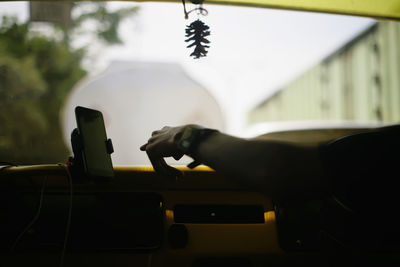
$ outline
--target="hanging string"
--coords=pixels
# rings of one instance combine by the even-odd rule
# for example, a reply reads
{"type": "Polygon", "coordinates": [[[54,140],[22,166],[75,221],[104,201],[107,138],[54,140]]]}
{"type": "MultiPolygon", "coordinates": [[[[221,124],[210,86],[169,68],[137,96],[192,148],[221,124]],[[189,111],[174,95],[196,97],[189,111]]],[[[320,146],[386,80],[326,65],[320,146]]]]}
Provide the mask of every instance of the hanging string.
{"type": "Polygon", "coordinates": [[[184,7],[184,11],[185,19],[188,19],[188,16],[189,14],[186,9],[185,0],[182,0],[183,6],[184,7]]]}
{"type": "Polygon", "coordinates": [[[208,11],[204,8],[202,6],[202,1],[200,5],[200,6],[193,9],[189,11],[187,11],[186,7],[185,0],[182,0],[183,5],[184,9],[185,20],[189,18],[189,14],[194,11],[198,11],[198,15],[200,14],[204,16],[207,16],[208,15],[208,11]]]}

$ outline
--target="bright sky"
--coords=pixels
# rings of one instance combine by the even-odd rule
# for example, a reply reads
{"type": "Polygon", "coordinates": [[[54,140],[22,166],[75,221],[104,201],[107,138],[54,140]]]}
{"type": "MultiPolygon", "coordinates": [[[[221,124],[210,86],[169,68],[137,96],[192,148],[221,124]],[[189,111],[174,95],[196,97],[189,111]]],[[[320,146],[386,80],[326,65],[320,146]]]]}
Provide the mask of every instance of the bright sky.
{"type": "MultiPolygon", "coordinates": [[[[141,8],[137,17],[124,23],[121,28],[121,35],[126,44],[105,50],[92,45],[92,61],[88,62],[95,67],[94,73],[99,72],[106,67],[111,60],[130,60],[178,62],[184,66],[189,74],[211,91],[221,105],[227,120],[228,132],[235,133],[242,130],[246,122],[247,111],[275,91],[340,47],[374,22],[370,19],[335,15],[264,9],[205,5],[210,15],[199,18],[210,26],[211,34],[208,38],[211,42],[208,57],[196,60],[188,57],[192,50],[186,48],[187,43],[184,42],[185,26],[199,17],[192,12],[188,20],[184,19],[182,3],[137,3],[141,8]]],[[[28,5],[23,2],[1,2],[0,7],[0,14],[17,14],[22,20],[28,17],[28,5]]],[[[119,2],[111,2],[109,7],[114,8],[133,3],[119,2]]],[[[187,9],[194,8],[190,4],[187,9]]]]}

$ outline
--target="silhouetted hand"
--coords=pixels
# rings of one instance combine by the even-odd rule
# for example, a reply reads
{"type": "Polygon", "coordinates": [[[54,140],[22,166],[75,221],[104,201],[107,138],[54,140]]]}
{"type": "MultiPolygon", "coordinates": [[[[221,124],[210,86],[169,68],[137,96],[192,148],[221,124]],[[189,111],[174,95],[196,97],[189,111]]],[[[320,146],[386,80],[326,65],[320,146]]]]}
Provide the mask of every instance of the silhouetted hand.
{"type": "Polygon", "coordinates": [[[176,160],[179,160],[184,154],[178,148],[177,142],[181,137],[186,126],[174,127],[170,127],[166,126],[159,130],[153,132],[151,137],[146,144],[142,145],[139,149],[146,152],[156,172],[162,175],[176,178],[182,176],[182,173],[178,170],[170,166],[165,162],[164,157],[172,157],[176,160]]]}

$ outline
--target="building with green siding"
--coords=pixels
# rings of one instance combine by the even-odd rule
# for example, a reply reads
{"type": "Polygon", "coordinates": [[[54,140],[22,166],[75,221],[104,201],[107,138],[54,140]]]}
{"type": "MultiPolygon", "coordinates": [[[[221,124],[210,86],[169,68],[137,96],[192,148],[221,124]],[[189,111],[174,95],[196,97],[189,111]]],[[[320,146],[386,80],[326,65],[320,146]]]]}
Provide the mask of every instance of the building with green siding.
{"type": "Polygon", "coordinates": [[[249,118],[250,124],[265,122],[288,120],[345,120],[368,121],[400,122],[400,23],[383,21],[375,24],[325,59],[319,64],[313,67],[279,90],[250,111],[249,118]]]}

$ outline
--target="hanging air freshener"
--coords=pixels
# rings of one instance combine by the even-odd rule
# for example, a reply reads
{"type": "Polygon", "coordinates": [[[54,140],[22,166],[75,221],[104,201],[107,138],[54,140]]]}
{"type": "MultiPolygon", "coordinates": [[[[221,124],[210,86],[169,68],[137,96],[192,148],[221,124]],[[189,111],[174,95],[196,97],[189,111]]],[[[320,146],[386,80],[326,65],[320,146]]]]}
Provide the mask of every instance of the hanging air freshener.
{"type": "MultiPolygon", "coordinates": [[[[203,22],[198,19],[189,25],[188,24],[185,31],[186,33],[185,37],[189,37],[184,42],[189,42],[194,41],[186,47],[190,48],[195,46],[194,51],[190,55],[197,59],[206,56],[208,52],[205,48],[209,48],[208,44],[211,42],[205,38],[210,35],[209,27],[203,22]]],[[[208,14],[207,10],[202,7],[203,0],[191,0],[192,3],[200,5],[200,6],[188,12],[186,11],[185,0],[182,1],[184,7],[185,19],[188,19],[188,14],[195,10],[196,10],[201,14],[205,16],[208,14]]]]}
{"type": "Polygon", "coordinates": [[[190,55],[197,59],[198,58],[203,57],[207,55],[208,51],[205,49],[210,47],[209,46],[204,44],[206,44],[211,43],[205,37],[210,35],[209,26],[205,25],[202,21],[198,20],[196,20],[186,27],[186,37],[190,37],[184,42],[188,42],[192,41],[194,42],[187,46],[187,48],[189,48],[195,46],[194,50],[190,55]]]}

